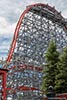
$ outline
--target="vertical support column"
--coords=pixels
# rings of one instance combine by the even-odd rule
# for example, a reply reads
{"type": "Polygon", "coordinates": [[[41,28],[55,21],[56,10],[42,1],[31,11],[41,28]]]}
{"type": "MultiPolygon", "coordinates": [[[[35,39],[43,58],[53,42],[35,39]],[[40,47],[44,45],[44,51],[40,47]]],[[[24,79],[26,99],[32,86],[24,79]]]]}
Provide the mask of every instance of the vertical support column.
{"type": "Polygon", "coordinates": [[[3,100],[6,100],[6,72],[4,72],[3,75],[3,100]]]}
{"type": "Polygon", "coordinates": [[[0,100],[6,100],[7,97],[6,92],[7,92],[6,89],[6,82],[7,74],[7,70],[4,69],[0,69],[0,73],[1,81],[0,79],[1,85],[0,83],[1,87],[0,86],[1,90],[1,96],[0,100]]]}

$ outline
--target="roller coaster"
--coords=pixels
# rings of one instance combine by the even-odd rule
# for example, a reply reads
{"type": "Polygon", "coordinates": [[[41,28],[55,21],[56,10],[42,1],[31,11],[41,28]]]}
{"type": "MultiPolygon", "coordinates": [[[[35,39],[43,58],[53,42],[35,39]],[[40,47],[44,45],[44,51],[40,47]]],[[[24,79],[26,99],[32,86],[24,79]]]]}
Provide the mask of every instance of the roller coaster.
{"type": "Polygon", "coordinates": [[[59,12],[54,8],[56,7],[52,7],[47,4],[43,4],[39,3],[37,4],[33,4],[26,7],[26,9],[21,15],[17,24],[14,34],[13,38],[12,43],[10,46],[10,47],[6,61],[3,66],[1,70],[0,68],[0,100],[41,100],[45,97],[43,95],[43,91],[41,90],[42,78],[43,75],[42,71],[45,64],[45,54],[48,47],[50,41],[53,40],[55,41],[57,46],[57,50],[62,51],[63,49],[67,44],[67,23],[65,19],[61,14],[61,12],[59,12]]]}

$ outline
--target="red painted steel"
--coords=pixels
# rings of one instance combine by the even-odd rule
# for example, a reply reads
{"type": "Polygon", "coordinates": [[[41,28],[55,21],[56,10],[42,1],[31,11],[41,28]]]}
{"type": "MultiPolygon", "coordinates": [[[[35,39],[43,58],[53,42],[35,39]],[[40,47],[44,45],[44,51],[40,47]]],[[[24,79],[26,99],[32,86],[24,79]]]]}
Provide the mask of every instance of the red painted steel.
{"type": "Polygon", "coordinates": [[[63,93],[61,94],[56,94],[56,97],[63,98],[65,98],[67,100],[67,93],[63,93]]]}
{"type": "MultiPolygon", "coordinates": [[[[14,50],[16,45],[16,42],[18,37],[18,33],[19,33],[19,31],[21,24],[24,18],[26,13],[28,13],[30,11],[30,9],[35,6],[42,6],[48,8],[50,11],[55,12],[61,15],[55,8],[45,4],[41,4],[40,2],[39,4],[34,4],[27,7],[27,9],[22,13],[22,15],[21,15],[16,27],[14,34],[13,41],[12,41],[12,44],[11,43],[10,50],[9,50],[9,53],[7,58],[6,63],[9,63],[11,60],[13,55],[14,50]]],[[[3,77],[3,94],[2,94],[3,95],[3,100],[6,100],[6,92],[7,90],[11,90],[12,88],[6,88],[6,78],[7,78],[7,74],[5,70],[0,70],[0,73],[2,74],[3,77]]],[[[42,68],[39,67],[33,67],[33,66],[30,66],[28,67],[28,65],[20,65],[18,67],[20,69],[18,71],[21,71],[22,68],[24,70],[24,69],[29,69],[29,70],[37,70],[37,71],[42,71],[42,68]]],[[[26,90],[29,91],[29,90],[39,90],[33,87],[21,86],[18,87],[19,90],[26,90]]],[[[16,68],[16,66],[13,66],[11,68],[9,68],[9,70],[16,68]]],[[[67,27],[64,25],[64,28],[67,31],[67,27]]],[[[64,20],[64,18],[61,16],[61,19],[63,19],[64,20]]],[[[13,72],[8,74],[8,75],[13,73],[15,73],[13,72]]],[[[45,100],[48,98],[45,98],[45,100]]],[[[14,91],[15,92],[15,90],[14,91]]],[[[4,66],[5,67],[5,66],[4,66]]],[[[17,70],[16,70],[17,71],[17,70]]],[[[41,90],[40,90],[41,91],[41,90]]],[[[66,96],[65,96],[66,97],[66,96]]]]}
{"type": "Polygon", "coordinates": [[[2,76],[2,100],[6,100],[6,82],[7,74],[7,70],[0,69],[0,76],[2,76]]]}
{"type": "MultiPolygon", "coordinates": [[[[42,68],[40,67],[36,67],[28,65],[18,65],[20,66],[16,66],[19,68],[18,72],[19,71],[23,71],[21,70],[22,68],[23,70],[26,69],[39,71],[42,71],[42,68]]],[[[15,68],[17,67],[15,66],[13,66],[10,68],[7,69],[10,70],[15,68]]]]}
{"type": "MultiPolygon", "coordinates": [[[[39,4],[34,4],[27,7],[27,8],[22,14],[20,17],[19,21],[18,22],[15,30],[13,39],[10,49],[6,62],[9,63],[11,59],[15,48],[18,35],[19,29],[21,25],[22,21],[24,18],[25,14],[29,12],[30,9],[34,6],[42,6],[47,7],[50,11],[54,12],[59,13],[55,8],[45,4],[37,3],[39,4]]],[[[64,29],[67,30],[67,28],[64,24],[64,29]]],[[[64,19],[61,15],[61,19],[63,19],[64,21],[64,19]]]]}

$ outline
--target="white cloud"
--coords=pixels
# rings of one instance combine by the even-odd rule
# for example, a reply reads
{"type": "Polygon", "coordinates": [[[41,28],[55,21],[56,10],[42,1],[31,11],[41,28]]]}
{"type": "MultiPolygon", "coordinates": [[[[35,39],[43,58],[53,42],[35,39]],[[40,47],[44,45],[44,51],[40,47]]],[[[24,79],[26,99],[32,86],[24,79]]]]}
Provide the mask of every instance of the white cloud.
{"type": "Polygon", "coordinates": [[[67,9],[63,11],[62,14],[67,20],[67,9]]]}
{"type": "Polygon", "coordinates": [[[12,39],[15,29],[16,25],[16,23],[11,24],[4,18],[6,17],[1,17],[0,15],[0,45],[1,43],[0,48],[0,58],[2,58],[3,54],[6,58],[7,54],[8,50],[9,50],[12,39]],[[10,40],[9,41],[9,39],[10,39],[10,40]]]}
{"type": "Polygon", "coordinates": [[[12,24],[9,24],[4,17],[0,17],[0,35],[8,35],[9,33],[9,35],[13,34],[16,26],[16,23],[12,24]]]}

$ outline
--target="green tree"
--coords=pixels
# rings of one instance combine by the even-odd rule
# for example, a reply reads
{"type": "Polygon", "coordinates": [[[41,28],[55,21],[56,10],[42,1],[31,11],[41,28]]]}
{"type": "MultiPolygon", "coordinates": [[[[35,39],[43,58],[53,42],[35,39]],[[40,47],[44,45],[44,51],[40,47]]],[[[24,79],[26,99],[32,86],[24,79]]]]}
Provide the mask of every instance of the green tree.
{"type": "Polygon", "coordinates": [[[62,54],[59,56],[59,60],[58,65],[57,67],[59,72],[56,76],[56,80],[55,81],[56,85],[55,88],[57,93],[63,93],[67,92],[67,47],[65,47],[62,54]]]}
{"type": "Polygon", "coordinates": [[[46,63],[44,67],[43,74],[43,80],[42,85],[42,89],[46,91],[47,94],[48,91],[48,87],[51,86],[55,87],[55,77],[57,73],[57,66],[59,55],[58,51],[56,49],[56,45],[54,41],[51,41],[49,44],[46,54],[45,59],[46,59],[46,63]]]}

